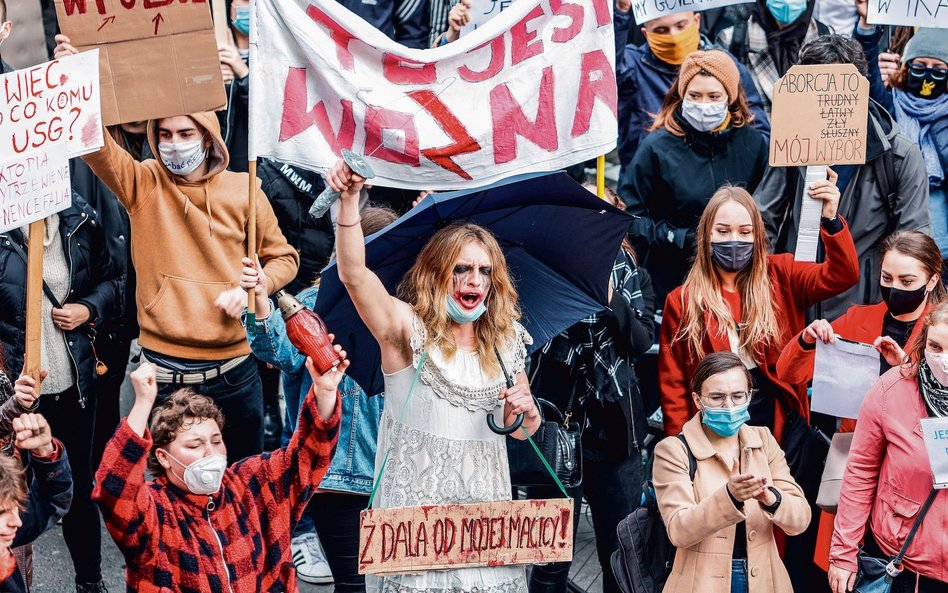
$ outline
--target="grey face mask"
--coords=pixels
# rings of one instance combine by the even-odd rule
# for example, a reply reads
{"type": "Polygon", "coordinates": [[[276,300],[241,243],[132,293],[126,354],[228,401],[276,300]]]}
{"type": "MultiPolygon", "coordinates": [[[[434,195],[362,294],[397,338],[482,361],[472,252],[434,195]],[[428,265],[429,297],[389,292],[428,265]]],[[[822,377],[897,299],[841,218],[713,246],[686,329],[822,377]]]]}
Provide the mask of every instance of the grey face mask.
{"type": "Polygon", "coordinates": [[[739,272],[746,268],[752,260],[754,252],[754,243],[745,241],[723,241],[723,242],[711,242],[711,256],[714,263],[723,270],[729,272],[739,272]]]}

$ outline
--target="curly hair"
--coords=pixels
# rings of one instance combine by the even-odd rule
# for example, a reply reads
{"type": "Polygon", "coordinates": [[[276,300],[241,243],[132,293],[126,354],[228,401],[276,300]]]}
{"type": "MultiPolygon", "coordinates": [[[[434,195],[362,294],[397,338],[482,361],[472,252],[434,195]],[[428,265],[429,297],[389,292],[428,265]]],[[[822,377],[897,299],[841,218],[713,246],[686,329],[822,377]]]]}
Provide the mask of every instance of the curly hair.
{"type": "Polygon", "coordinates": [[[481,245],[489,255],[492,267],[491,284],[485,303],[487,310],[474,324],[478,353],[484,373],[489,376],[500,375],[500,367],[494,355],[494,348],[502,349],[516,338],[514,322],[520,319],[518,296],[503,253],[495,237],[489,230],[474,224],[451,224],[438,231],[422,249],[412,267],[402,280],[397,291],[397,297],[413,306],[428,334],[428,346],[439,347],[447,358],[453,357],[457,350],[447,313],[446,301],[454,267],[464,245],[471,242],[481,245]]]}
{"type": "Polygon", "coordinates": [[[28,493],[26,485],[24,468],[17,458],[9,455],[0,454],[0,507],[15,506],[21,511],[25,510],[24,504],[27,499],[28,493]]]}
{"type": "Polygon", "coordinates": [[[165,470],[158,461],[155,453],[157,449],[164,448],[173,441],[179,433],[189,428],[196,422],[207,420],[214,420],[222,429],[224,425],[224,417],[217,405],[208,397],[198,394],[190,388],[182,388],[173,393],[166,401],[154,409],[149,428],[153,443],[148,460],[148,468],[154,475],[163,475],[165,470]]]}

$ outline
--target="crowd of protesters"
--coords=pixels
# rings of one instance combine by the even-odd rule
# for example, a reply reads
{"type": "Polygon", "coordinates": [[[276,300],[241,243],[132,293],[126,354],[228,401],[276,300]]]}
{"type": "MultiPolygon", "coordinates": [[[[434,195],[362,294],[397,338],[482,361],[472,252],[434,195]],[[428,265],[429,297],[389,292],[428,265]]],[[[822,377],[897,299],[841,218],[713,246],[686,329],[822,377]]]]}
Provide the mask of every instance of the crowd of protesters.
{"type": "MultiPolygon", "coordinates": [[[[528,356],[531,337],[519,322],[517,287],[494,235],[473,223],[452,225],[435,233],[392,296],[365,262],[364,239],[391,224],[429,194],[371,187],[340,160],[326,176],[268,158],[258,160],[254,259],[247,258],[250,0],[228,1],[229,42],[218,49],[228,108],[108,127],[102,149],[71,161],[72,206],[44,220],[40,383],[24,373],[28,226],[0,235],[0,593],[31,590],[31,543],[60,518],[78,593],[107,592],[102,572],[102,522],[125,558],[127,591],[296,591],[298,579],[344,592],[566,593],[571,564],[466,568],[370,578],[358,574],[359,514],[372,500],[376,508],[474,502],[559,496],[553,487],[518,488],[507,471],[507,438],[471,419],[487,410],[508,426],[523,414],[522,439],[542,424],[537,395],[582,426],[583,482],[568,494],[589,504],[604,593],[621,591],[610,558],[619,547],[616,526],[642,503],[643,481],[650,480],[675,555],[665,592],[851,592],[864,554],[891,559],[913,534],[891,592],[948,592],[948,495],[934,492],[919,419],[948,416],[948,300],[943,277],[948,264],[948,30],[869,25],[866,0],[768,0],[658,17],[634,30],[630,0],[616,0],[613,20],[618,94],[617,187],[605,199],[635,217],[611,267],[608,309],[583,319],[528,356]],[[825,179],[807,184],[803,167],[769,167],[768,150],[775,82],[793,65],[852,64],[870,83],[865,165],[830,165],[825,179]],[[317,306],[320,272],[330,262],[380,349],[385,396],[372,397],[344,371],[361,353],[335,347],[340,364],[324,373],[292,344],[275,293],[285,289],[306,309],[317,306]],[[841,339],[870,343],[880,352],[879,379],[866,396],[857,422],[810,411],[816,345],[841,339]],[[826,450],[813,442],[854,432],[835,515],[815,504],[826,450]],[[821,203],[818,261],[794,259],[801,213],[807,199],[821,203]],[[316,218],[309,207],[326,186],[342,193],[338,205],[316,218]],[[123,382],[132,386],[135,401],[122,419],[120,397],[123,382]]],[[[391,38],[413,49],[454,43],[472,17],[470,0],[338,1],[391,38]]],[[[48,17],[44,23],[50,59],[78,52],[48,17]]],[[[18,27],[0,0],[0,48],[18,27]]],[[[568,172],[585,182],[582,166],[568,172]]]]}

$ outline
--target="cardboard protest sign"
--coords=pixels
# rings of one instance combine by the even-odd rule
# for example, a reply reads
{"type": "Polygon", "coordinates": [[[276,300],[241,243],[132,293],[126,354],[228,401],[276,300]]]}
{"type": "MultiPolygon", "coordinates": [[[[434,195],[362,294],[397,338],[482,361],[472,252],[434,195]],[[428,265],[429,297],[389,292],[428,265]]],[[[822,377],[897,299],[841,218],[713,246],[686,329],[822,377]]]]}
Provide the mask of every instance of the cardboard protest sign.
{"type": "Polygon", "coordinates": [[[899,25],[932,28],[948,28],[948,3],[944,0],[869,0],[868,5],[867,21],[871,24],[892,25],[899,25]]]}
{"type": "Polygon", "coordinates": [[[834,64],[830,65],[794,66],[774,84],[769,162],[771,166],[796,166],[850,164],[864,164],[866,160],[866,139],[868,120],[869,83],[852,64],[834,64]]]}
{"type": "Polygon", "coordinates": [[[365,156],[375,173],[372,184],[417,189],[457,189],[491,183],[519,173],[554,170],[610,152],[617,142],[617,90],[615,81],[611,0],[518,0],[477,30],[446,46],[425,50],[402,47],[337,3],[312,0],[270,0],[255,3],[255,36],[252,40],[250,157],[265,156],[325,173],[345,148],[365,156]]]}
{"type": "Polygon", "coordinates": [[[63,143],[53,143],[42,151],[26,155],[17,155],[0,163],[0,233],[24,226],[67,208],[71,205],[71,189],[67,145],[63,143]]]}
{"type": "Polygon", "coordinates": [[[933,475],[933,483],[936,488],[948,488],[948,418],[933,417],[920,419],[924,439],[933,475]]]}
{"type": "Polygon", "coordinates": [[[103,118],[106,125],[151,119],[216,109],[225,105],[226,100],[209,6],[206,0],[55,0],[60,28],[79,50],[97,46],[101,51],[100,63],[103,118]]]}
{"type": "Polygon", "coordinates": [[[632,0],[632,12],[637,24],[641,25],[648,21],[664,16],[685,12],[696,12],[736,4],[746,3],[746,0],[632,0]]]}
{"type": "Polygon", "coordinates": [[[458,504],[366,510],[361,514],[359,568],[360,574],[395,574],[458,567],[493,566],[571,561],[573,552],[573,499],[546,499],[539,500],[503,501],[472,504],[458,504]]]}
{"type": "Polygon", "coordinates": [[[491,18],[499,14],[510,6],[513,0],[472,0],[472,4],[469,10],[470,16],[470,21],[461,30],[461,35],[467,34],[486,23],[491,18]]]}
{"type": "Polygon", "coordinates": [[[103,145],[99,84],[98,51],[90,51],[13,72],[0,76],[0,142],[0,161],[6,161],[16,156],[44,151],[54,144],[64,144],[63,152],[68,157],[78,156],[95,150],[103,145]]]}

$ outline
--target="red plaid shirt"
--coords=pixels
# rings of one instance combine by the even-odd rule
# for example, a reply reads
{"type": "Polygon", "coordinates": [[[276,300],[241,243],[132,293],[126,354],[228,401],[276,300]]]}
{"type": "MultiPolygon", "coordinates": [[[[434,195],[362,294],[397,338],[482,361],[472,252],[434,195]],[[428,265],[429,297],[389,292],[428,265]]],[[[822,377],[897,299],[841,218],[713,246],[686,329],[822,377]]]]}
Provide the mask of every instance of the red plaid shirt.
{"type": "Polygon", "coordinates": [[[106,447],[93,496],[101,508],[108,529],[127,561],[127,592],[150,593],[292,593],[297,591],[296,573],[290,550],[291,532],[329,466],[338,436],[341,404],[338,400],[333,417],[327,423],[319,417],[312,388],[300,412],[297,430],[286,448],[239,461],[226,470],[220,492],[212,496],[195,495],[177,488],[163,476],[154,482],[146,482],[144,476],[148,453],[152,444],[149,432],[141,439],[124,420],[106,447]]]}

